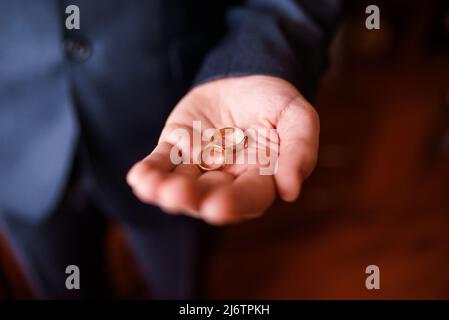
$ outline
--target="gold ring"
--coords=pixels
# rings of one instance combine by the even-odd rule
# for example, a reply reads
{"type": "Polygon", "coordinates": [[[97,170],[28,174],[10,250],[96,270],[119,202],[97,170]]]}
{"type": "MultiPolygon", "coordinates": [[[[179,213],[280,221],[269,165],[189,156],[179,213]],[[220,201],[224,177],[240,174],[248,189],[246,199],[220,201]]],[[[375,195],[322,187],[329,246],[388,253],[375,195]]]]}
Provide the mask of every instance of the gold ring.
{"type": "MultiPolygon", "coordinates": [[[[204,171],[210,171],[217,170],[223,167],[225,161],[224,150],[221,146],[213,144],[210,144],[203,148],[199,154],[198,164],[197,164],[200,169],[204,171]],[[214,160],[211,164],[206,158],[204,162],[203,156],[206,152],[206,151],[210,153],[212,152],[214,153],[213,158],[214,160]],[[214,155],[216,154],[218,150],[219,157],[218,158],[214,155]],[[219,159],[219,161],[218,162],[215,160],[219,159]]],[[[210,154],[207,155],[210,156],[210,154]]]]}
{"type": "Polygon", "coordinates": [[[211,140],[214,144],[219,146],[226,151],[240,151],[243,147],[247,149],[248,143],[248,138],[245,134],[242,129],[234,127],[223,127],[225,128],[218,129],[216,134],[211,137],[211,140]]]}

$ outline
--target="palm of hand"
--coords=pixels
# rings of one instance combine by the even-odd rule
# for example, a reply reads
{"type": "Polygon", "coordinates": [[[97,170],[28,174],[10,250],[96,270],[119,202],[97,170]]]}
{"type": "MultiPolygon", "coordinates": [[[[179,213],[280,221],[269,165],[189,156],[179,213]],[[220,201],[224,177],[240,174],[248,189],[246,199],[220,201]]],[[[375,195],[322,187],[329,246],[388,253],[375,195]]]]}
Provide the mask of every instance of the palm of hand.
{"type": "MultiPolygon", "coordinates": [[[[170,115],[162,132],[158,146],[149,156],[135,165],[128,175],[128,182],[136,195],[143,202],[157,205],[169,213],[185,213],[191,216],[201,218],[212,224],[221,224],[230,223],[257,216],[264,212],[274,200],[277,188],[283,200],[292,201],[297,197],[302,182],[312,170],[315,164],[318,145],[319,122],[315,111],[292,85],[281,79],[265,76],[252,76],[247,77],[218,80],[199,86],[186,95],[178,104],[170,115]],[[174,130],[181,128],[190,132],[194,131],[193,121],[200,121],[202,129],[210,128],[235,127],[245,130],[252,129],[265,129],[277,132],[276,136],[271,135],[269,140],[276,148],[271,148],[270,153],[279,153],[276,175],[261,175],[258,164],[240,164],[226,165],[223,170],[203,172],[194,164],[186,164],[174,165],[170,159],[170,152],[175,144],[182,150],[190,148],[189,141],[176,140],[173,135],[174,130]]],[[[266,148],[269,143],[253,143],[250,138],[249,148],[243,151],[247,154],[258,152],[261,147],[266,148]]]]}

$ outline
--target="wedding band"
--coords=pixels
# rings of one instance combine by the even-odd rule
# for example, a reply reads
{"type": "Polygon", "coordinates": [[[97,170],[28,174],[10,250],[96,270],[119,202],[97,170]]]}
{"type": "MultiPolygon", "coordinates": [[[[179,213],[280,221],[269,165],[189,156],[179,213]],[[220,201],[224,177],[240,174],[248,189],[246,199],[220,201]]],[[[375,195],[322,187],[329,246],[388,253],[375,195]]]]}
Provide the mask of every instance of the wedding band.
{"type": "Polygon", "coordinates": [[[228,151],[235,152],[240,150],[243,148],[247,148],[248,144],[248,138],[245,134],[242,129],[231,127],[223,127],[225,128],[218,129],[215,134],[211,138],[211,143],[204,147],[199,154],[198,162],[197,166],[203,171],[209,171],[218,170],[222,168],[226,162],[226,158],[232,154],[228,151]],[[204,155],[209,156],[212,154],[213,152],[213,161],[209,161],[203,157],[204,155]]]}
{"type": "Polygon", "coordinates": [[[248,144],[248,138],[245,134],[242,129],[234,127],[223,127],[225,128],[218,129],[217,132],[211,139],[214,143],[222,148],[226,151],[238,151],[243,148],[247,148],[248,144]]]}
{"type": "Polygon", "coordinates": [[[197,165],[201,170],[206,171],[210,171],[217,170],[223,167],[225,161],[224,150],[221,146],[214,144],[210,144],[203,148],[199,154],[198,164],[197,165]],[[218,152],[219,158],[218,156],[219,161],[213,161],[212,163],[208,163],[208,161],[204,161],[203,156],[207,152],[211,152],[215,153],[218,152]]]}

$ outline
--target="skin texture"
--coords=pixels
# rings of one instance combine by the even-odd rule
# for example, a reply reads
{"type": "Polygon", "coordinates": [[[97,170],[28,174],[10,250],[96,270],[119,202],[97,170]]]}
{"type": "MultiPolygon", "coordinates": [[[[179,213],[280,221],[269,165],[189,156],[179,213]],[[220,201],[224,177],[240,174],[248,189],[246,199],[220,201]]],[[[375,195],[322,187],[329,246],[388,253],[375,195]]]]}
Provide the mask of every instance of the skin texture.
{"type": "MultiPolygon", "coordinates": [[[[194,88],[179,102],[170,115],[162,132],[157,147],[144,159],[135,164],[128,173],[127,180],[134,193],[142,202],[159,206],[168,214],[184,214],[201,219],[213,225],[223,225],[233,223],[260,216],[274,202],[277,192],[284,201],[294,201],[299,195],[302,183],[312,171],[316,162],[319,139],[319,119],[315,110],[290,83],[279,78],[268,76],[246,76],[212,81],[194,88]],[[183,156],[189,153],[190,144],[184,139],[180,139],[172,134],[174,129],[183,128],[192,133],[194,121],[201,121],[202,129],[210,128],[237,127],[243,130],[261,128],[276,129],[278,136],[270,140],[277,144],[278,157],[277,170],[274,175],[260,175],[258,164],[240,164],[228,165],[219,171],[202,172],[195,164],[173,164],[170,160],[170,152],[175,144],[180,149],[183,156]]],[[[260,145],[250,141],[249,147],[242,152],[255,152],[260,145]]]]}

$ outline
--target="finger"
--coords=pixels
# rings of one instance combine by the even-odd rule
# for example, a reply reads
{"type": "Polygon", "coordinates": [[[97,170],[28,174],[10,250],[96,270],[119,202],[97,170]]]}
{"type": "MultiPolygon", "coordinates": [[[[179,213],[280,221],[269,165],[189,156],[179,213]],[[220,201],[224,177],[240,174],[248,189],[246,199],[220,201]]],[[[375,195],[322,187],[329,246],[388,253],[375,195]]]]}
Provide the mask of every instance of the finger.
{"type": "Polygon", "coordinates": [[[199,204],[207,193],[216,188],[229,184],[234,180],[233,176],[227,173],[219,171],[211,171],[202,174],[195,165],[186,165],[182,164],[176,168],[171,176],[163,182],[158,191],[157,202],[163,209],[169,213],[191,213],[189,214],[197,218],[199,204]]]}
{"type": "Polygon", "coordinates": [[[138,182],[134,184],[130,184],[133,192],[136,197],[141,201],[147,204],[157,204],[158,190],[163,181],[167,179],[170,173],[165,173],[160,171],[154,170],[150,171],[145,173],[139,178],[138,182]]]}
{"type": "Polygon", "coordinates": [[[275,185],[272,177],[268,175],[261,175],[258,168],[251,168],[239,176],[233,183],[217,189],[204,199],[200,207],[200,216],[207,222],[216,225],[221,225],[236,222],[240,220],[258,216],[264,212],[273,202],[275,198],[275,185]]]}
{"type": "Polygon", "coordinates": [[[299,195],[302,182],[310,175],[316,163],[318,150],[319,136],[319,117],[315,110],[301,97],[299,97],[287,106],[279,119],[277,128],[280,140],[280,144],[278,166],[275,176],[275,181],[281,198],[287,201],[294,201],[299,195]]]}
{"type": "Polygon", "coordinates": [[[191,164],[179,164],[173,171],[173,172],[181,175],[193,178],[199,178],[201,175],[201,171],[198,167],[197,165],[191,164]]]}
{"type": "Polygon", "coordinates": [[[204,196],[216,189],[222,187],[229,185],[234,181],[234,176],[226,172],[220,171],[209,171],[202,174],[198,179],[200,192],[204,196]]]}
{"type": "Polygon", "coordinates": [[[142,201],[146,203],[154,203],[157,189],[162,181],[166,178],[168,173],[176,166],[170,159],[170,152],[172,145],[163,141],[162,143],[158,144],[151,154],[144,159],[133,166],[128,173],[127,178],[128,183],[137,197],[142,201]]]}
{"type": "Polygon", "coordinates": [[[162,182],[157,190],[156,203],[169,213],[188,213],[193,216],[197,215],[200,197],[199,186],[198,188],[197,178],[177,173],[172,173],[169,177],[162,182]]]}
{"type": "Polygon", "coordinates": [[[152,170],[156,170],[162,172],[169,172],[176,166],[170,159],[170,153],[172,149],[173,145],[166,142],[163,142],[158,144],[155,148],[147,157],[140,161],[135,164],[129,171],[127,175],[127,181],[130,186],[133,186],[139,183],[139,180],[143,178],[145,174],[152,170]]]}

